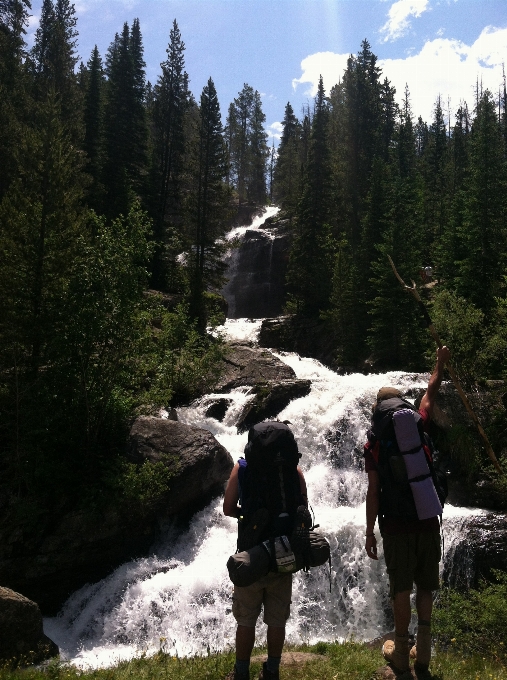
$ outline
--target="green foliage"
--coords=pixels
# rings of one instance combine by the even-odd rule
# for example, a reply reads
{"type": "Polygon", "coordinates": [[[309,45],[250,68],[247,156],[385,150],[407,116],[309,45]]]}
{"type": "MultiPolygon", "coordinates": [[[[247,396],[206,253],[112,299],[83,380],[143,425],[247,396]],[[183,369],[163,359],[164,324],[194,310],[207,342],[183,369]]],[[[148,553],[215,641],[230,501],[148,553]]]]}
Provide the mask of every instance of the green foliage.
{"type": "Polygon", "coordinates": [[[114,488],[128,508],[132,508],[132,504],[144,511],[152,505],[157,503],[170,488],[170,481],[175,475],[177,468],[177,462],[173,457],[165,456],[166,460],[162,460],[154,463],[147,461],[140,465],[121,460],[120,470],[114,477],[114,488]]]}
{"type": "Polygon", "coordinates": [[[496,583],[484,583],[479,590],[471,590],[464,594],[450,590],[444,590],[439,595],[433,619],[433,633],[437,636],[439,647],[452,648],[467,656],[476,655],[485,656],[507,665],[507,649],[505,633],[507,629],[507,573],[496,571],[496,583]]]}
{"type": "MultiPolygon", "coordinates": [[[[160,638],[160,651],[150,658],[145,656],[126,662],[122,662],[111,668],[84,672],[65,663],[54,661],[42,669],[34,667],[12,671],[8,664],[0,669],[0,680],[44,680],[75,680],[82,678],[93,680],[191,680],[222,680],[233,667],[234,655],[232,651],[217,654],[211,650],[207,655],[188,658],[173,656],[170,652],[170,640],[160,638]]],[[[386,665],[380,653],[380,645],[376,648],[350,641],[342,643],[318,643],[312,646],[289,647],[287,651],[310,653],[321,655],[308,663],[280,667],[280,676],[282,680],[365,680],[373,680],[377,677],[376,670],[386,665]]],[[[466,657],[453,651],[439,652],[432,659],[430,678],[438,680],[507,680],[507,667],[495,658],[467,655],[466,657]]],[[[255,649],[250,677],[257,677],[261,667],[259,658],[266,658],[266,649],[255,649]]]]}
{"type": "Polygon", "coordinates": [[[459,370],[460,376],[470,384],[472,380],[478,373],[480,355],[483,339],[483,333],[484,313],[470,302],[452,292],[443,290],[435,294],[432,303],[431,317],[443,343],[452,348],[452,357],[453,365],[459,370]]]}

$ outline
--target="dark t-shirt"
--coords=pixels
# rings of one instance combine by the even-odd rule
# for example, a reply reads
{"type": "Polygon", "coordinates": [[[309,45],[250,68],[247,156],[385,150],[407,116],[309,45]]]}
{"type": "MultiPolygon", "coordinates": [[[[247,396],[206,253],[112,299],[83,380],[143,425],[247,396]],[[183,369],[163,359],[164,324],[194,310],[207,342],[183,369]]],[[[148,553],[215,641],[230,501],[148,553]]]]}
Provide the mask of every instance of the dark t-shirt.
{"type": "MultiPolygon", "coordinates": [[[[408,521],[395,517],[383,516],[381,531],[384,534],[419,533],[439,530],[439,521],[437,516],[429,519],[408,521]]],[[[372,446],[368,440],[364,447],[365,472],[374,471],[378,471],[379,442],[378,441],[372,446]]],[[[423,421],[424,430],[427,431],[430,423],[430,415],[426,409],[419,409],[419,413],[423,421]]]]}

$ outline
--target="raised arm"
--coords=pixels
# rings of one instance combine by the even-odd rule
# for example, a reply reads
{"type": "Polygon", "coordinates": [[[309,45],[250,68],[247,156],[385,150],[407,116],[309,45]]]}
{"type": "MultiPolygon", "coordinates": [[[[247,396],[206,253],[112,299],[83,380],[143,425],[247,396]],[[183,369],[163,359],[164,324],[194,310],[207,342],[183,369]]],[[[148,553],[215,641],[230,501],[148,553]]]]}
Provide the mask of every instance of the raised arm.
{"type": "Polygon", "coordinates": [[[425,409],[431,417],[435,403],[436,396],[440,387],[443,378],[445,365],[450,358],[450,351],[445,345],[437,349],[437,358],[436,365],[429,381],[427,389],[421,401],[420,406],[421,409],[425,409]]]}
{"type": "Polygon", "coordinates": [[[238,475],[239,467],[239,463],[236,464],[231,472],[227,485],[224,497],[223,506],[223,511],[226,516],[234,517],[238,517],[239,484],[238,475]]]}

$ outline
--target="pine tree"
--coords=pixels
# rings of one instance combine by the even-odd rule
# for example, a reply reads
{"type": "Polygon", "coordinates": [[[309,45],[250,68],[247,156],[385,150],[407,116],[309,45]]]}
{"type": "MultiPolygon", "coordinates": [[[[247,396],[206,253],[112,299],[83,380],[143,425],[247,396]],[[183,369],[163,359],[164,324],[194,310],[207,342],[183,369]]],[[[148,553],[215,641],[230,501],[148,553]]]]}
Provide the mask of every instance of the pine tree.
{"type": "Polygon", "coordinates": [[[331,290],[333,245],[330,226],[332,197],[330,153],[327,141],[329,114],[322,78],[320,76],[312,127],[311,140],[307,165],[298,213],[298,224],[290,254],[287,278],[287,285],[292,305],[298,313],[304,316],[316,316],[328,307],[331,290]]]}
{"type": "Polygon", "coordinates": [[[184,56],[185,46],[175,20],[171,29],[166,61],[161,64],[162,73],[153,92],[152,121],[153,130],[152,193],[155,243],[156,247],[152,267],[152,286],[164,290],[174,286],[174,275],[176,251],[172,246],[172,242],[179,243],[178,233],[181,229],[182,200],[181,187],[184,164],[185,148],[184,119],[188,104],[188,77],[184,69],[184,56]]]}
{"type": "Polygon", "coordinates": [[[105,157],[102,180],[106,193],[104,212],[110,217],[127,214],[134,196],[143,193],[143,179],[146,173],[146,149],[147,129],[142,100],[144,92],[144,77],[142,73],[142,48],[138,21],[135,20],[131,34],[128,24],[124,24],[121,36],[116,35],[108,51],[106,63],[107,82],[105,104],[105,157]]]}
{"type": "Polygon", "coordinates": [[[263,204],[266,199],[266,163],[268,155],[267,136],[264,130],[265,115],[262,110],[260,94],[246,83],[243,88],[229,108],[226,124],[226,136],[229,152],[230,174],[229,180],[237,191],[239,205],[248,201],[258,204],[263,204]]]}
{"type": "Polygon", "coordinates": [[[266,117],[262,109],[261,98],[259,93],[255,90],[254,97],[253,108],[251,116],[249,141],[250,153],[250,166],[248,186],[248,199],[250,203],[261,205],[265,203],[267,195],[266,188],[266,165],[269,152],[268,150],[267,141],[268,136],[264,128],[266,117]]]}
{"type": "Polygon", "coordinates": [[[283,122],[283,129],[278,151],[273,178],[273,197],[288,216],[291,224],[296,211],[300,196],[301,174],[300,147],[301,126],[295,115],[291,105],[287,102],[283,122]]]}
{"type": "Polygon", "coordinates": [[[25,28],[28,22],[28,12],[30,8],[30,2],[18,0],[0,0],[0,157],[2,161],[0,165],[0,200],[2,199],[12,180],[16,177],[18,165],[16,157],[21,141],[23,122],[29,120],[28,86],[23,65],[26,54],[26,47],[24,41],[25,28]]]}
{"type": "Polygon", "coordinates": [[[398,124],[393,140],[395,144],[390,164],[384,167],[382,182],[384,191],[380,216],[381,237],[376,248],[380,254],[371,264],[371,275],[368,305],[370,309],[370,327],[368,333],[368,344],[380,366],[394,368],[421,368],[424,364],[423,355],[427,345],[427,338],[418,310],[411,297],[406,295],[394,278],[387,256],[391,256],[400,274],[409,280],[415,278],[421,264],[423,238],[421,214],[421,189],[416,170],[416,144],[407,87],[398,124]]]}
{"type": "Polygon", "coordinates": [[[82,135],[81,106],[82,102],[74,71],[78,58],[76,53],[77,37],[75,9],[69,0],[43,0],[40,23],[35,36],[35,43],[30,55],[29,66],[33,74],[35,99],[39,102],[44,102],[49,93],[55,92],[59,97],[62,119],[71,132],[76,143],[80,142],[82,135]]]}
{"type": "Polygon", "coordinates": [[[88,74],[85,96],[84,119],[85,126],[84,149],[88,159],[87,172],[92,176],[92,182],[89,191],[89,205],[99,212],[103,203],[104,188],[101,181],[104,158],[104,113],[103,108],[104,88],[105,84],[103,67],[97,46],[95,46],[87,66],[88,74]]]}
{"type": "Polygon", "coordinates": [[[192,192],[190,202],[191,253],[192,257],[190,279],[191,288],[190,297],[190,315],[197,320],[199,329],[204,332],[207,321],[204,295],[207,290],[219,291],[223,284],[224,263],[223,258],[225,245],[222,240],[226,227],[226,220],[229,211],[230,191],[226,183],[227,167],[225,142],[223,136],[219,103],[213,80],[210,78],[202,91],[200,103],[199,129],[196,142],[192,192]]]}
{"type": "Polygon", "coordinates": [[[458,294],[467,299],[484,312],[489,312],[494,305],[494,298],[499,295],[506,264],[507,247],[506,238],[506,188],[507,174],[504,143],[496,112],[496,107],[490,92],[486,90],[479,99],[476,110],[469,143],[469,172],[464,183],[463,223],[458,236],[462,243],[463,259],[456,264],[457,273],[456,284],[458,294]]]}
{"type": "Polygon", "coordinates": [[[425,224],[426,240],[429,245],[441,238],[443,229],[449,218],[449,211],[448,202],[449,198],[448,179],[448,137],[442,109],[440,96],[435,105],[433,122],[429,127],[427,141],[424,153],[421,159],[421,168],[425,182],[425,224]]]}

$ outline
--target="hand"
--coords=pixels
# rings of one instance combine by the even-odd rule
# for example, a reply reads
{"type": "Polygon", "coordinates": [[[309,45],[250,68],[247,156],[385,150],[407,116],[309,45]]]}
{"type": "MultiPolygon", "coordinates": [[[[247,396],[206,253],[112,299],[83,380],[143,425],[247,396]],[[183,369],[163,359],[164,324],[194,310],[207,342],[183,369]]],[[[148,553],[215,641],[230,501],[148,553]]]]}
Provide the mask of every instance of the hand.
{"type": "Polygon", "coordinates": [[[450,350],[446,347],[448,346],[443,346],[439,348],[437,348],[437,363],[443,365],[444,365],[449,361],[450,357],[450,350]]]}
{"type": "Polygon", "coordinates": [[[378,559],[377,552],[377,543],[375,535],[367,535],[366,538],[365,548],[367,553],[370,558],[376,560],[378,559]]]}

